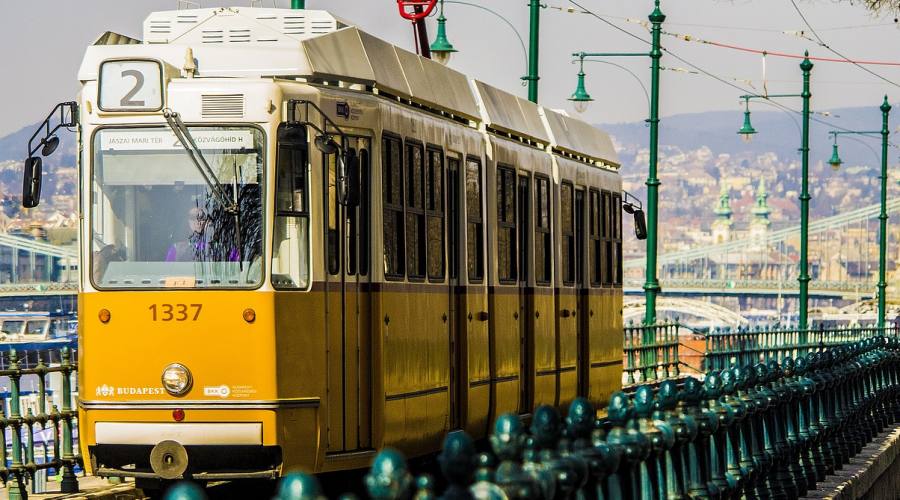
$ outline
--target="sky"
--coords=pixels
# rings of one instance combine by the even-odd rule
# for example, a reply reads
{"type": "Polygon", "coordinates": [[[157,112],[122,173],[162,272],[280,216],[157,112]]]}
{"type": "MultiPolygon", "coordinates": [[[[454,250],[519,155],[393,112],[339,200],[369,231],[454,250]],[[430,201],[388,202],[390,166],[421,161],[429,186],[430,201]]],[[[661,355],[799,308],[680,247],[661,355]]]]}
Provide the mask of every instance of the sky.
{"type": "MultiPolygon", "coordinates": [[[[6,100],[0,119],[0,136],[42,119],[56,102],[73,99],[79,88],[76,73],[85,47],[105,31],[113,31],[141,39],[142,22],[150,11],[177,9],[178,0],[1,0],[0,39],[5,69],[0,88],[6,100]]],[[[660,116],[716,110],[739,110],[742,90],[693,71],[686,63],[674,59],[672,53],[744,90],[763,93],[763,78],[769,93],[800,93],[801,75],[797,60],[746,53],[664,35],[663,44],[670,51],[662,59],[661,95],[660,116]]],[[[663,0],[662,9],[667,17],[664,30],[698,39],[768,51],[798,54],[808,49],[812,56],[838,57],[816,42],[787,32],[809,31],[789,0],[663,0]]],[[[467,75],[525,97],[528,93],[519,78],[525,73],[525,53],[516,31],[527,47],[529,26],[527,0],[445,0],[448,38],[458,51],[449,64],[467,75]]],[[[570,55],[574,52],[647,52],[648,45],[581,11],[569,0],[543,0],[540,31],[540,104],[575,112],[567,99],[575,89],[577,69],[570,55]]],[[[795,0],[812,27],[828,45],[848,58],[900,62],[900,31],[892,18],[877,18],[854,2],[831,0],[795,0]]],[[[582,118],[597,124],[645,120],[649,109],[640,82],[649,88],[649,58],[608,58],[622,67],[590,62],[585,66],[587,90],[596,100],[582,118]]],[[[868,66],[894,85],[849,64],[818,62],[812,76],[813,108],[819,110],[870,105],[877,107],[885,94],[896,96],[891,102],[900,101],[900,66],[868,66]]],[[[412,26],[398,15],[395,0],[307,0],[307,8],[328,10],[380,38],[413,51],[412,26]]],[[[639,23],[653,10],[650,0],[575,0],[579,4],[616,26],[647,40],[650,34],[639,23]]],[[[203,7],[248,6],[249,0],[199,0],[203,7]]],[[[289,7],[290,0],[261,0],[263,6],[289,7]]],[[[434,18],[429,20],[429,36],[434,38],[434,18]]],[[[784,103],[798,110],[800,101],[784,103]]],[[[768,109],[764,104],[755,104],[760,111],[768,109]]]]}

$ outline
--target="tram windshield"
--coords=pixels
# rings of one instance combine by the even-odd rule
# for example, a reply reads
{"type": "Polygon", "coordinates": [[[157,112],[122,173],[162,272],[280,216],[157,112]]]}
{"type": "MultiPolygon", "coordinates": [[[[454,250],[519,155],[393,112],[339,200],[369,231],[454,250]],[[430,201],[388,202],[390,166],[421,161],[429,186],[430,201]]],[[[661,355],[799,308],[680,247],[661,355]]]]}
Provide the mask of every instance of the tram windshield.
{"type": "Polygon", "coordinates": [[[190,132],[214,174],[214,178],[205,179],[169,128],[109,128],[98,130],[93,139],[91,273],[94,284],[99,288],[234,288],[259,286],[262,278],[263,184],[265,142],[261,130],[251,127],[189,127],[190,132]],[[227,205],[212,187],[219,186],[229,198],[227,205]]]}

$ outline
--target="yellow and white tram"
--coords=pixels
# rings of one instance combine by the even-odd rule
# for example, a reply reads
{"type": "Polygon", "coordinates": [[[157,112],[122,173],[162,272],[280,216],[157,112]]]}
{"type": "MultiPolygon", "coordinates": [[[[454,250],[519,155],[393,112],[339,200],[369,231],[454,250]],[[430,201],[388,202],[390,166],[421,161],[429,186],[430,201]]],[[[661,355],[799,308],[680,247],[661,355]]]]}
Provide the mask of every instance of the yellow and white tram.
{"type": "MultiPolygon", "coordinates": [[[[412,456],[436,451],[446,431],[459,428],[483,437],[494,417],[507,411],[526,415],[538,404],[564,405],[580,394],[602,404],[620,386],[622,355],[621,183],[612,143],[605,133],[561,113],[543,108],[380,40],[324,12],[253,8],[221,8],[156,12],[145,20],[143,42],[109,32],[88,48],[78,75],[83,85],[77,104],[81,175],[81,289],[79,297],[80,441],[86,465],[94,474],[170,479],[186,476],[204,480],[275,476],[291,468],[324,471],[364,467],[379,448],[391,445],[412,456]]],[[[39,183],[26,179],[26,204],[37,202],[39,183]]]]}

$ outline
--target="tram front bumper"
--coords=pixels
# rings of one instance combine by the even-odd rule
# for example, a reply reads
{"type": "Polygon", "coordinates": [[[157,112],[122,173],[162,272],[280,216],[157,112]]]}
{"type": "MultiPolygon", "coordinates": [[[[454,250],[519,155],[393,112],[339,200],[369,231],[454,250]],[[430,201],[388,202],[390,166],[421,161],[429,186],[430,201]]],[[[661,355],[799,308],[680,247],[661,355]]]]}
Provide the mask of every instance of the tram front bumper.
{"type": "Polygon", "coordinates": [[[94,444],[89,447],[92,468],[96,475],[171,480],[187,478],[198,480],[228,480],[246,478],[278,478],[282,460],[280,447],[263,445],[263,425],[259,422],[174,423],[154,422],[97,422],[94,426],[94,444]]]}

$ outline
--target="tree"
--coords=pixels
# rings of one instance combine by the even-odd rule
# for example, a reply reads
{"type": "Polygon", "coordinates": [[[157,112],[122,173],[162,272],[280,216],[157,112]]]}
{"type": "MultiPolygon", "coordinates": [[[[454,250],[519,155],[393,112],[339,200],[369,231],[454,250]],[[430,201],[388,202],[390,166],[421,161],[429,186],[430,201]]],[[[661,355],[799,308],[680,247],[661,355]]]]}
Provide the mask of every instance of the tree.
{"type": "Polygon", "coordinates": [[[848,1],[852,4],[861,4],[874,13],[880,15],[885,15],[890,14],[895,16],[900,15],[900,0],[841,0],[844,1],[848,1]]]}

